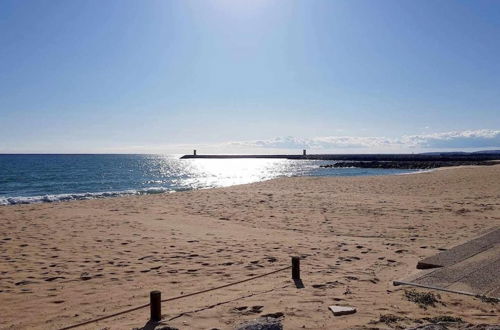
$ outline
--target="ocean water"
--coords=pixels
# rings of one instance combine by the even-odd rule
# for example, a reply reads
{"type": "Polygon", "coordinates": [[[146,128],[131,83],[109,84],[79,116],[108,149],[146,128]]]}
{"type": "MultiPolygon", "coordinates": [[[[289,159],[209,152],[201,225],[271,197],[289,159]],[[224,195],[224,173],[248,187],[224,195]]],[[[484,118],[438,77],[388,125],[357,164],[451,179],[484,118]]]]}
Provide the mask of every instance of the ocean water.
{"type": "Polygon", "coordinates": [[[269,159],[191,159],[181,160],[178,155],[0,155],[0,205],[7,205],[98,198],[128,195],[163,193],[186,190],[219,187],[256,182],[281,177],[304,176],[354,176],[399,174],[414,172],[409,170],[384,169],[332,168],[319,168],[323,164],[331,164],[333,161],[269,159]]]}

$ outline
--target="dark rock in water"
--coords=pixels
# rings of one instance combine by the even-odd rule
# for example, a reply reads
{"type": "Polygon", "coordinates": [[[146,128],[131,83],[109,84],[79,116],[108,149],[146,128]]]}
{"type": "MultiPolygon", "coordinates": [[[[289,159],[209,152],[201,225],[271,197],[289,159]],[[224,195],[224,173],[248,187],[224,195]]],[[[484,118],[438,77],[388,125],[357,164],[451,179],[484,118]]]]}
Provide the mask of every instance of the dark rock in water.
{"type": "Polygon", "coordinates": [[[236,327],[235,330],[283,330],[283,326],[281,322],[281,318],[270,317],[268,316],[266,317],[260,317],[256,319],[245,322],[236,327]]]}
{"type": "Polygon", "coordinates": [[[485,166],[497,164],[492,161],[346,161],[327,165],[322,165],[319,167],[326,168],[348,168],[352,167],[361,168],[370,168],[393,169],[428,169],[453,166],[474,165],[478,166],[479,165],[485,166]]]}

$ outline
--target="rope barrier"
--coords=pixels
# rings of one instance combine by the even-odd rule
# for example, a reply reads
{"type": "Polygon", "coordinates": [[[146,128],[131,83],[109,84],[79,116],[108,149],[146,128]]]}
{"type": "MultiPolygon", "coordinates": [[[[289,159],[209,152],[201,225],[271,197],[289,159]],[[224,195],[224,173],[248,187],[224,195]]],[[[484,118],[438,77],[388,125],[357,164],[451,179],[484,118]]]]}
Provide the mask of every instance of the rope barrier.
{"type": "MultiPolygon", "coordinates": [[[[286,270],[292,268],[292,266],[288,266],[283,268],[267,273],[255,276],[242,280],[219,286],[187,294],[165,299],[161,300],[161,302],[165,302],[172,301],[204,293],[217,290],[246,282],[267,276],[286,270]]],[[[149,303],[112,314],[104,316],[98,318],[72,325],[67,327],[61,328],[58,330],[67,330],[72,329],[93,323],[97,322],[131,312],[150,306],[149,303]]]]}
{"type": "Polygon", "coordinates": [[[212,291],[239,284],[253,280],[259,278],[274,274],[291,268],[291,266],[288,266],[271,272],[259,275],[243,280],[242,280],[228,284],[223,285],[221,286],[208,289],[188,294],[162,300],[162,302],[166,302],[175,300],[195,295],[212,291]]]}

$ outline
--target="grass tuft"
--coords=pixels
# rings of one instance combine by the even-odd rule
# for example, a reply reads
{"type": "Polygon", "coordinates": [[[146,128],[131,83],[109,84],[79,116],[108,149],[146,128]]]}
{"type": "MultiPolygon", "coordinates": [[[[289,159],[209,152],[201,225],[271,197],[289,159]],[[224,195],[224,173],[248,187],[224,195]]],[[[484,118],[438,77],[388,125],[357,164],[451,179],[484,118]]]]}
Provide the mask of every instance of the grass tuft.
{"type": "Polygon", "coordinates": [[[436,324],[436,323],[440,323],[444,322],[449,323],[461,323],[464,321],[459,317],[455,317],[443,315],[442,316],[438,316],[429,318],[424,318],[424,320],[428,321],[428,322],[436,324]]]}
{"type": "Polygon", "coordinates": [[[398,316],[393,314],[383,314],[385,315],[380,315],[378,323],[379,322],[389,324],[398,322],[404,320],[404,318],[398,316]]]}
{"type": "Polygon", "coordinates": [[[405,290],[405,296],[407,300],[415,303],[419,305],[420,307],[425,309],[429,306],[435,307],[435,304],[439,302],[440,296],[434,294],[430,292],[419,292],[415,290],[405,290]]]}
{"type": "Polygon", "coordinates": [[[500,299],[491,297],[484,296],[478,295],[475,297],[479,299],[483,302],[492,304],[496,304],[500,302],[500,299]]]}

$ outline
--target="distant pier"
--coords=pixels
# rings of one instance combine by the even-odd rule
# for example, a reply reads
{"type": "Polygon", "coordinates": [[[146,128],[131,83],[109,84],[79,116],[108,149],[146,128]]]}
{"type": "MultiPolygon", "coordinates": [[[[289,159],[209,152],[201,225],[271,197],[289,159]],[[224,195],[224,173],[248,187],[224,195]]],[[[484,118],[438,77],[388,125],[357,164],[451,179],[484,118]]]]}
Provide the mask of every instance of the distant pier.
{"type": "Polygon", "coordinates": [[[281,159],[304,160],[324,160],[347,161],[473,161],[496,160],[500,160],[500,153],[465,153],[417,154],[306,154],[305,149],[302,154],[284,154],[266,155],[228,154],[200,154],[194,153],[190,155],[184,155],[180,159],[249,159],[253,158],[258,159],[281,159]]]}

